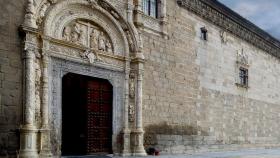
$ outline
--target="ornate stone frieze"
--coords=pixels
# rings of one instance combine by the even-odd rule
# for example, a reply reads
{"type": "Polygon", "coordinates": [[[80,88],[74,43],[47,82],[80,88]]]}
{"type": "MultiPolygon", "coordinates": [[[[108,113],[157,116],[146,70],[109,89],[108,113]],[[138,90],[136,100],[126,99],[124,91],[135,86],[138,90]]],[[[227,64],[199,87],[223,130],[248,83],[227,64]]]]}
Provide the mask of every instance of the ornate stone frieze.
{"type": "Polygon", "coordinates": [[[62,40],[86,47],[87,47],[94,50],[98,50],[109,53],[113,53],[114,52],[112,42],[107,33],[99,27],[89,22],[88,22],[80,20],[71,23],[68,25],[63,29],[62,40]]]}
{"type": "Polygon", "coordinates": [[[211,22],[220,27],[224,30],[229,32],[246,41],[263,50],[276,57],[280,58],[280,42],[274,38],[269,35],[265,32],[251,23],[247,20],[243,18],[239,15],[227,8],[223,5],[217,1],[201,0],[177,0],[178,5],[188,10],[193,12],[199,16],[211,22]]]}

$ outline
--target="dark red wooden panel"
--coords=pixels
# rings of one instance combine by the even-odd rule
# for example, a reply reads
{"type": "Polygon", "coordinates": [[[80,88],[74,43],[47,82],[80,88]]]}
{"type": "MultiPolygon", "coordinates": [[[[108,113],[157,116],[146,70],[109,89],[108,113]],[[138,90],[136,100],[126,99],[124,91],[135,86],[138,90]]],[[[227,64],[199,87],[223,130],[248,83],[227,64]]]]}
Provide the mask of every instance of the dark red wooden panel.
{"type": "Polygon", "coordinates": [[[112,143],[112,139],[111,141],[112,135],[112,86],[107,81],[99,80],[91,80],[93,81],[88,81],[87,96],[87,152],[90,153],[111,153],[112,143]]]}

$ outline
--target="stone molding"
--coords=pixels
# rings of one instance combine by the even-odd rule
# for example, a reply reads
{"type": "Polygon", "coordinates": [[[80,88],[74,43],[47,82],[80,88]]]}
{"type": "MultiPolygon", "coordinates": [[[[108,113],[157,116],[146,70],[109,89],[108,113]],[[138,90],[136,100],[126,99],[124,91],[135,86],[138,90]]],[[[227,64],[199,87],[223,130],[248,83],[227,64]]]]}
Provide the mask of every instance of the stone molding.
{"type": "Polygon", "coordinates": [[[229,32],[253,45],[274,56],[280,59],[280,42],[258,27],[242,17],[222,4],[216,0],[177,0],[177,4],[182,7],[194,13],[212,23],[220,27],[224,30],[229,32]]]}

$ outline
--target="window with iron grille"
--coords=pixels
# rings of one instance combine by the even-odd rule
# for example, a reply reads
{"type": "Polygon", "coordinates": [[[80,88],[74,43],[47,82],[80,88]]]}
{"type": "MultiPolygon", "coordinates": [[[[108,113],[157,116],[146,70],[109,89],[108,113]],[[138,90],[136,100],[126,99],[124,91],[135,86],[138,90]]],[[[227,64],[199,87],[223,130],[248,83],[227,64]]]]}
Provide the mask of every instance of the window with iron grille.
{"type": "Polygon", "coordinates": [[[159,17],[158,16],[158,0],[143,0],[143,6],[142,4],[143,8],[143,11],[145,14],[155,18],[159,17]]]}
{"type": "Polygon", "coordinates": [[[242,86],[248,87],[248,69],[241,67],[239,69],[239,75],[240,83],[238,83],[242,86]]]}
{"type": "Polygon", "coordinates": [[[206,28],[204,27],[202,27],[201,30],[201,39],[207,41],[208,37],[207,32],[208,32],[206,28]]]}

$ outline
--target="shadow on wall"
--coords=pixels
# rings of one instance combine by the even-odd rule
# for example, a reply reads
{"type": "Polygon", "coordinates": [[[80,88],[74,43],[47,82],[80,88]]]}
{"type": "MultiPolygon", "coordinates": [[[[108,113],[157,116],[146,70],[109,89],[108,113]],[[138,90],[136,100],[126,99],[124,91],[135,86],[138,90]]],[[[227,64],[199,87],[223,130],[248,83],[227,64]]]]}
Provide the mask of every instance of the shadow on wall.
{"type": "Polygon", "coordinates": [[[197,126],[195,127],[191,125],[170,125],[165,122],[161,122],[163,123],[152,125],[146,126],[145,129],[144,143],[145,147],[158,145],[159,144],[158,142],[160,138],[162,142],[163,138],[164,137],[170,140],[176,141],[181,138],[179,137],[186,136],[197,136],[195,135],[204,136],[208,136],[209,134],[205,131],[203,131],[201,127],[197,126]]]}

